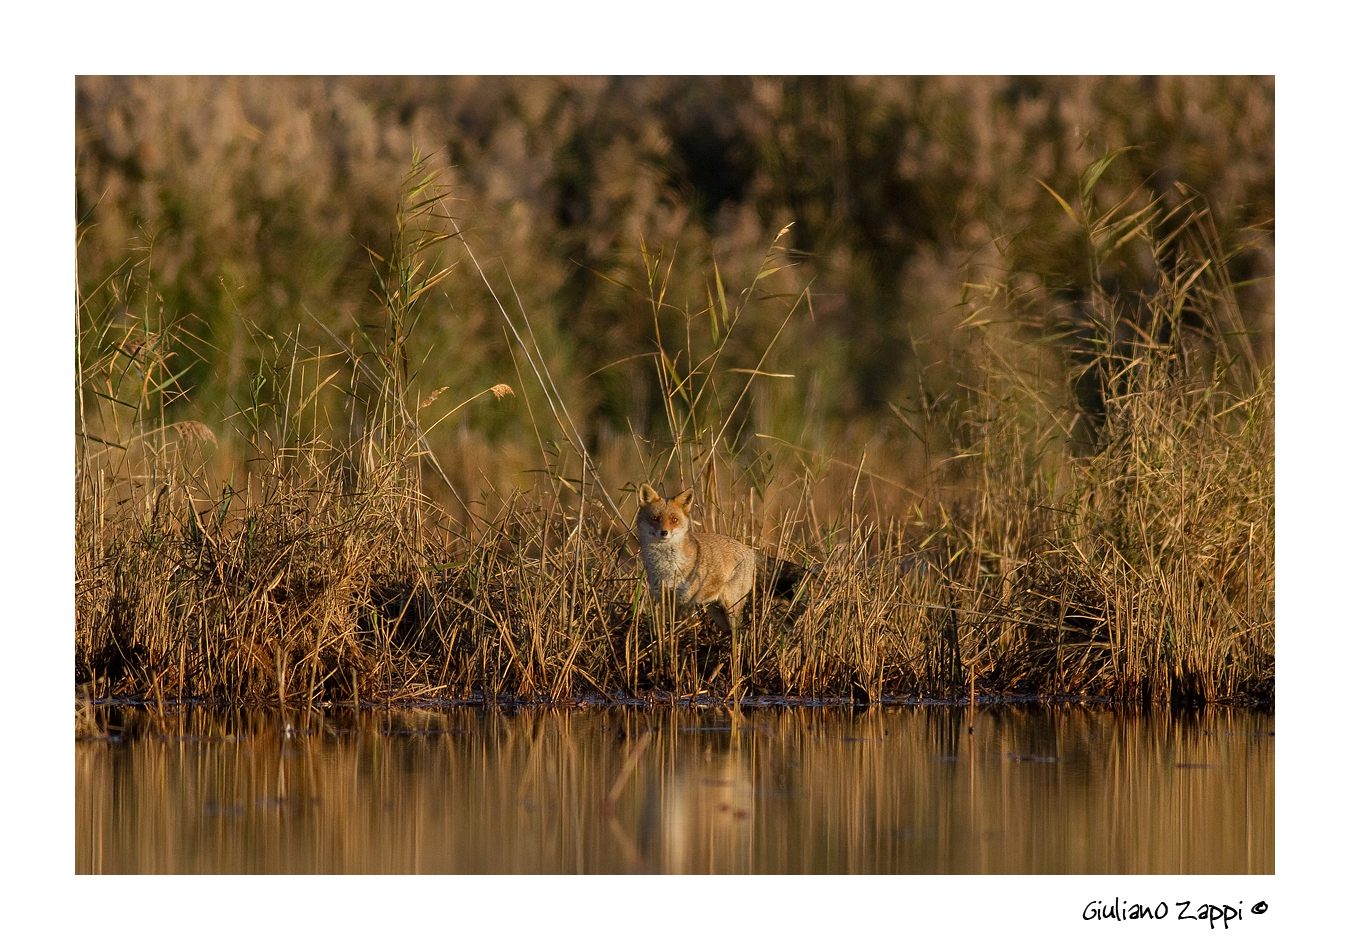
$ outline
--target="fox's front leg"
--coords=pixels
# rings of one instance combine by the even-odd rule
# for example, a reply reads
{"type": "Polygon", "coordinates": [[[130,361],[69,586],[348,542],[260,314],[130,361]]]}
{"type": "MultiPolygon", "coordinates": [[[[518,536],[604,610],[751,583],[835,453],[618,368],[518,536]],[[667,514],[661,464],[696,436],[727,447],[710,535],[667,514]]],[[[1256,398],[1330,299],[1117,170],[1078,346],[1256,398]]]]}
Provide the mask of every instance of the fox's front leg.
{"type": "Polygon", "coordinates": [[[722,632],[734,635],[737,624],[734,613],[728,610],[721,603],[713,602],[708,605],[708,611],[715,624],[722,632]]]}

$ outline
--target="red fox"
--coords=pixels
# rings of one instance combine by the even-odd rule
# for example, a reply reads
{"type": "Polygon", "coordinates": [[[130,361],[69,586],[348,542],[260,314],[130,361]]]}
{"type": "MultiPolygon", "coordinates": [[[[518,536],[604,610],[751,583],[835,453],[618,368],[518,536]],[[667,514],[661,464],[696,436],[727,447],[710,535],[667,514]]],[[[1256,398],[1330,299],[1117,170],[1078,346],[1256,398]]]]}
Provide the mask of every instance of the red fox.
{"type": "Polygon", "coordinates": [[[757,562],[765,560],[773,572],[774,595],[789,595],[804,571],[790,562],[767,559],[745,544],[725,536],[691,530],[690,513],[694,492],[688,488],[670,499],[662,498],[649,484],[643,483],[639,490],[638,531],[642,557],[652,596],[659,600],[664,589],[672,590],[677,607],[707,605],[714,622],[725,632],[734,632],[746,600],[755,583],[757,562]]]}

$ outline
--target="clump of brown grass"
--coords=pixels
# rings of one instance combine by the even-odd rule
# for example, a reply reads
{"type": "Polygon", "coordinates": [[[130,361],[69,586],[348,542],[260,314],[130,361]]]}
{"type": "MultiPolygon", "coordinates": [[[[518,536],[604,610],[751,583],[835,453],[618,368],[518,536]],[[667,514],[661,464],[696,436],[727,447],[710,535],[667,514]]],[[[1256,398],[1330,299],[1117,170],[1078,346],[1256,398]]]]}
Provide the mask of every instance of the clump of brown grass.
{"type": "Polygon", "coordinates": [[[960,475],[952,509],[925,524],[949,567],[953,594],[962,601],[959,639],[971,674],[992,686],[1041,693],[1101,692],[1115,697],[1191,701],[1273,696],[1274,614],[1273,374],[1255,355],[1241,324],[1224,254],[1203,204],[1193,197],[1166,213],[1153,201],[1138,209],[1095,210],[1091,183],[1113,156],[1089,169],[1077,208],[1055,195],[1084,234],[1094,269],[1125,249],[1145,253],[1156,279],[1137,299],[1108,295],[1097,281],[1089,298],[1074,304],[1079,316],[1024,344],[1029,324],[1044,328],[1045,297],[1015,298],[1006,285],[994,287],[970,323],[971,365],[984,368],[969,386],[972,397],[954,418],[960,475]],[[1069,370],[1057,373],[1045,357],[1057,354],[1069,370]],[[1000,304],[1009,319],[994,323],[1000,304]]]}
{"type": "Polygon", "coordinates": [[[165,423],[174,377],[168,355],[186,327],[81,310],[83,391],[103,423],[82,419],[77,498],[76,680],[165,702],[191,697],[307,703],[479,695],[561,700],[579,692],[674,697],[698,693],[878,697],[1008,692],[1193,702],[1273,696],[1273,380],[1242,342],[1221,254],[1196,203],[1164,216],[1158,209],[1094,211],[1089,182],[1076,209],[1061,201],[1099,258],[1139,244],[1152,256],[1159,279],[1149,295],[1132,303],[1097,290],[1062,331],[1044,334],[1048,298],[991,282],[949,344],[957,384],[899,416],[930,452],[930,478],[909,487],[909,511],[886,510],[877,485],[899,485],[856,445],[826,457],[756,428],[774,426],[772,389],[793,359],[763,348],[754,365],[737,365],[730,342],[756,307],[784,306],[783,327],[810,302],[804,294],[782,300],[758,289],[782,264],[784,228],[749,288],[732,297],[714,268],[704,309],[694,314],[666,303],[661,256],[649,254],[647,272],[664,421],[633,437],[621,479],[576,424],[527,315],[498,304],[521,375],[516,386],[500,382],[425,422],[444,390],[422,396],[409,346],[424,298],[445,274],[432,255],[446,232],[427,219],[442,205],[420,168],[409,180],[390,258],[374,257],[385,323],[322,350],[268,337],[252,400],[229,420],[250,445],[251,463],[221,490],[208,489],[205,423],[165,423]],[[757,602],[737,639],[718,638],[699,618],[670,618],[648,599],[630,530],[635,482],[697,485],[704,524],[811,566],[791,600],[757,602]],[[455,521],[426,497],[426,479],[454,488],[425,442],[430,428],[487,394],[520,399],[533,421],[540,454],[537,489],[486,492],[455,521]],[[347,413],[345,439],[323,411],[337,386],[347,413]],[[799,448],[793,463],[772,456],[766,444],[799,448]]]}

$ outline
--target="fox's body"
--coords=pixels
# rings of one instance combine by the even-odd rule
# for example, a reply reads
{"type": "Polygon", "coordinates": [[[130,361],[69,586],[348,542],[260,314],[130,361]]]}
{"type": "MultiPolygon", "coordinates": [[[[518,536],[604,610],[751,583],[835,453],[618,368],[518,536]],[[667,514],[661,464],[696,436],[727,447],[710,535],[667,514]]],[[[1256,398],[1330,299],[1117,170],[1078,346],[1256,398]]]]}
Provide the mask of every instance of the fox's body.
{"type": "Polygon", "coordinates": [[[690,518],[693,490],[689,489],[669,499],[663,498],[645,482],[639,489],[638,531],[642,557],[652,596],[659,600],[665,590],[673,591],[676,607],[707,605],[714,620],[724,631],[733,631],[755,580],[757,554],[751,547],[728,537],[692,530],[690,518]]]}

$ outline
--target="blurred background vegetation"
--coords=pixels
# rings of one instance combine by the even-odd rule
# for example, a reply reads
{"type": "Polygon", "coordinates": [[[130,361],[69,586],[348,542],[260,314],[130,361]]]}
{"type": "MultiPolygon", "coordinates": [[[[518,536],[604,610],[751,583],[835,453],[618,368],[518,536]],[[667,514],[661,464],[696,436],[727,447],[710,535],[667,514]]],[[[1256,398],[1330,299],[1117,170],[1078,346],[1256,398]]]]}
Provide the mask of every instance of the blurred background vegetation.
{"type": "Polygon", "coordinates": [[[1204,253],[1227,269],[1234,325],[1256,366],[1271,366],[1274,341],[1274,81],[1272,77],[1094,78],[79,77],[75,90],[82,431],[125,445],[117,405],[140,405],[152,375],[164,423],[217,444],[204,463],[218,480],[234,479],[258,452],[261,406],[303,406],[314,427],[309,433],[271,426],[273,448],[317,435],[341,450],[363,429],[359,375],[349,367],[333,400],[280,391],[282,384],[316,392],[334,369],[324,359],[404,359],[410,401],[421,407],[439,391],[448,409],[504,381],[519,398],[474,399],[427,433],[447,505],[535,485],[535,470],[567,471],[565,441],[496,304],[525,319],[558,397],[612,490],[656,473],[686,483],[696,472],[661,472],[654,461],[679,428],[668,412],[672,382],[716,353],[721,371],[760,369],[744,401],[730,384],[715,391],[746,473],[784,459],[853,484],[863,468],[881,512],[912,504],[915,487],[962,446],[924,421],[980,386],[961,328],[981,306],[1022,338],[1049,337],[1067,413],[1087,422],[1074,430],[1089,449],[1102,382],[1084,371],[1104,296],[1124,323],[1167,275],[1170,228],[1197,224],[1188,207],[1203,208],[1204,253]],[[406,200],[417,157],[446,198],[420,210],[455,240],[412,242],[429,275],[448,269],[420,299],[407,325],[393,326],[387,304],[400,231],[416,216],[406,200]],[[1124,222],[1156,200],[1152,242],[1108,254],[1084,225],[1088,203],[1124,222]],[[139,384],[120,404],[104,396],[139,384]],[[286,370],[311,361],[310,376],[286,370]]]}

